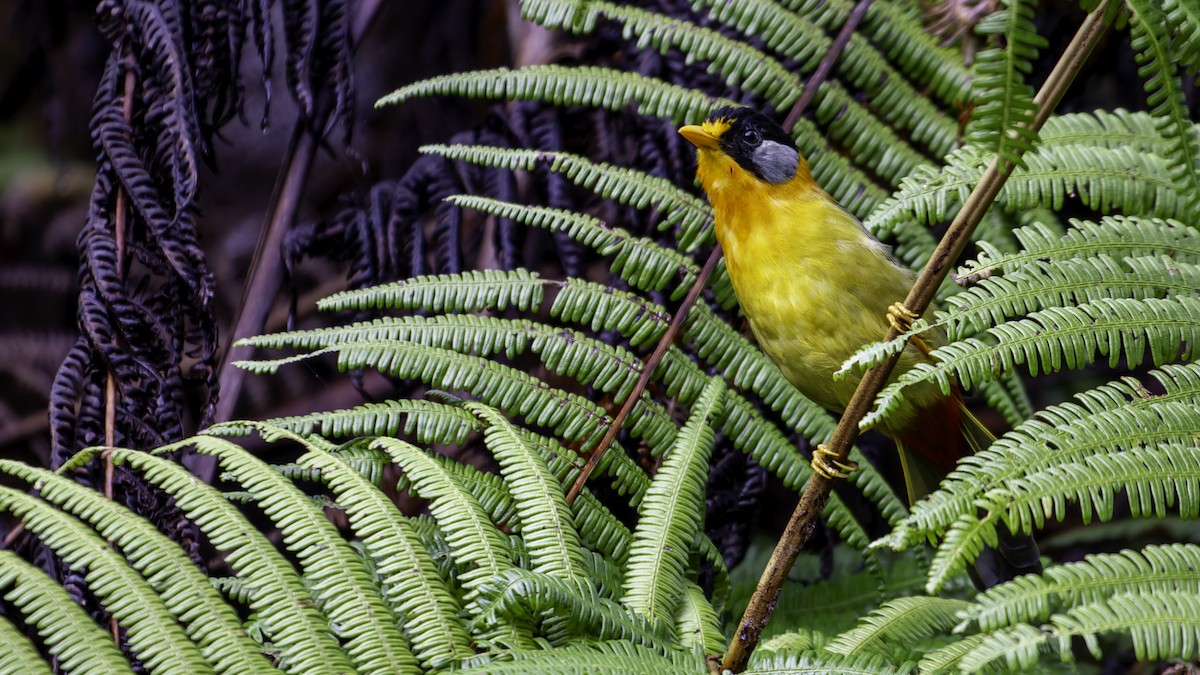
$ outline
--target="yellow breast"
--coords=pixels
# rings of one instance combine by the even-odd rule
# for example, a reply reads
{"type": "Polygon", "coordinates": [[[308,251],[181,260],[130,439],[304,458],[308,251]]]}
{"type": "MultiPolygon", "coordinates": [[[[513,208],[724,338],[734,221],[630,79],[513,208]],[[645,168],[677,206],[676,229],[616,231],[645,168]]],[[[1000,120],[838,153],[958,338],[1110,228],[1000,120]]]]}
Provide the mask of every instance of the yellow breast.
{"type": "MultiPolygon", "coordinates": [[[[881,339],[888,329],[886,314],[889,305],[904,298],[912,284],[913,274],[892,262],[887,248],[868,234],[859,222],[813,182],[804,161],[793,180],[776,186],[758,179],[718,151],[701,149],[698,175],[713,205],[717,231],[738,300],[761,347],[794,385],[812,400],[833,411],[842,411],[853,393],[858,377],[836,382],[832,373],[864,344],[881,339]]],[[[915,417],[916,410],[940,396],[936,389],[916,392],[916,400],[884,424],[884,432],[892,433],[915,417]]],[[[922,357],[912,349],[906,351],[896,372],[906,371],[922,357]]]]}

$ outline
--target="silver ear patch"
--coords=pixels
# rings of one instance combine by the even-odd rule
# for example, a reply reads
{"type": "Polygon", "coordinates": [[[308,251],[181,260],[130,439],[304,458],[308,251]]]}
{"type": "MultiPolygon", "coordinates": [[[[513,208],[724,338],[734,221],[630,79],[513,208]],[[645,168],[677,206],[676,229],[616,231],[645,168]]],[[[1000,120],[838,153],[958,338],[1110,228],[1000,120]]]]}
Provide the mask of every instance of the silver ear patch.
{"type": "Polygon", "coordinates": [[[796,172],[799,161],[798,152],[793,148],[775,141],[764,140],[753,154],[753,162],[763,179],[773,184],[780,184],[792,179],[796,172]]]}

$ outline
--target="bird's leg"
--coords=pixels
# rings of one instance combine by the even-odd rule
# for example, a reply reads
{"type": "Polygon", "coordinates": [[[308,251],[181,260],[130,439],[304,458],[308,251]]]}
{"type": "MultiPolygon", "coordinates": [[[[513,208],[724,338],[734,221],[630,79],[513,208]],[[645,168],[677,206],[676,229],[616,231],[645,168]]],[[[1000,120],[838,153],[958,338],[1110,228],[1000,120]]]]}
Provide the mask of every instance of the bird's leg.
{"type": "MultiPolygon", "coordinates": [[[[911,329],[912,323],[920,316],[910,310],[901,302],[895,302],[888,308],[887,317],[890,325],[900,334],[906,333],[911,329]]],[[[932,350],[919,336],[911,336],[910,341],[924,356],[928,357],[932,350]]]]}
{"type": "Polygon", "coordinates": [[[814,451],[810,465],[815,473],[827,479],[832,480],[840,478],[846,478],[859,467],[856,463],[848,460],[844,461],[839,460],[838,455],[824,444],[820,444],[814,451]]]}

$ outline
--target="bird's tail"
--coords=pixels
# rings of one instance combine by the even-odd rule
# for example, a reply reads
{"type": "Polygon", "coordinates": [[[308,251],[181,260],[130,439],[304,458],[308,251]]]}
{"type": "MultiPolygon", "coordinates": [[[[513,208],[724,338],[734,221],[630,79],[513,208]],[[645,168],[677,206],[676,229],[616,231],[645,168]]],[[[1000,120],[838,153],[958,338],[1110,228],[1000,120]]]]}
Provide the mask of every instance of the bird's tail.
{"type": "MultiPolygon", "coordinates": [[[[980,451],[995,442],[995,436],[963,405],[960,395],[945,398],[945,405],[936,407],[931,413],[937,416],[918,426],[923,429],[934,429],[933,436],[927,435],[906,434],[895,439],[901,460],[910,504],[927,495],[935,489],[960,457],[980,451]],[[958,429],[959,434],[950,439],[938,430],[958,429]]],[[[995,548],[986,547],[969,571],[972,580],[979,589],[985,589],[1021,575],[1042,572],[1040,552],[1032,535],[1012,533],[1002,522],[997,529],[998,543],[995,548]]]]}

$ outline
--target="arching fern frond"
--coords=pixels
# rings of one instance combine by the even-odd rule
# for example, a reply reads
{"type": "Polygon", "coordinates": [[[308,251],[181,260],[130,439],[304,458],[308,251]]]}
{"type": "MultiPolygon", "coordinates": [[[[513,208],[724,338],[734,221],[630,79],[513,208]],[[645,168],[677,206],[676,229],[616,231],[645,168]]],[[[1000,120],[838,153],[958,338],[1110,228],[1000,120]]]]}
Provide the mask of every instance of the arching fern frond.
{"type": "Polygon", "coordinates": [[[252,424],[266,440],[273,442],[282,439],[300,443],[307,451],[296,461],[299,466],[316,472],[329,487],[335,500],[344,511],[351,527],[361,536],[366,552],[375,564],[374,574],[379,578],[385,599],[398,617],[403,617],[401,627],[423,668],[439,668],[473,655],[471,640],[459,616],[460,604],[445,588],[432,560],[418,539],[409,522],[398,513],[391,499],[346,462],[343,453],[334,451],[332,444],[317,437],[305,438],[286,430],[266,424],[252,424]]]}
{"type": "MultiPolygon", "coordinates": [[[[127,632],[128,649],[149,668],[177,669],[181,672],[214,673],[214,664],[207,660],[181,626],[184,614],[179,607],[168,607],[149,581],[140,575],[94,531],[73,517],[36,498],[9,487],[0,487],[0,508],[16,517],[72,569],[80,571],[103,608],[116,618],[127,632]]],[[[163,579],[157,578],[155,584],[163,584],[163,579]]]]}
{"type": "MultiPolygon", "coordinates": [[[[390,663],[388,667],[411,671],[417,671],[417,662],[397,625],[397,618],[380,595],[380,591],[364,561],[339,534],[320,509],[314,507],[299,488],[242,448],[224,439],[210,436],[198,436],[176,445],[190,445],[198,452],[216,457],[223,470],[250,492],[263,513],[279,526],[286,547],[295,553],[319,608],[336,624],[346,652],[353,662],[364,669],[382,668],[381,663],[390,663]]],[[[174,446],[165,446],[155,451],[168,453],[174,446]]]]}
{"type": "Polygon", "coordinates": [[[1116,554],[1093,554],[1078,562],[1048,567],[1042,575],[1027,575],[992,588],[976,597],[963,614],[965,618],[978,624],[979,630],[989,632],[1023,622],[1047,620],[1052,613],[1063,608],[1099,602],[1131,588],[1146,591],[1200,595],[1200,547],[1188,543],[1162,546],[1149,546],[1140,550],[1125,550],[1116,554]]]}
{"type": "Polygon", "coordinates": [[[464,670],[468,673],[485,673],[489,675],[522,675],[533,672],[548,675],[573,675],[587,670],[634,675],[660,675],[664,673],[678,673],[682,675],[704,675],[707,671],[704,657],[702,653],[648,647],[626,640],[613,640],[603,642],[534,651],[514,652],[510,654],[512,661],[496,661],[464,670]]]}
{"type": "Polygon", "coordinates": [[[453,274],[418,277],[358,290],[339,292],[317,301],[319,309],[337,311],[379,309],[422,309],[429,312],[472,312],[488,310],[502,310],[511,307],[521,311],[527,311],[542,304],[545,281],[536,273],[522,268],[510,271],[496,270],[475,270],[453,274]]]}
{"type": "Polygon", "coordinates": [[[1200,301],[1192,296],[1166,299],[1104,299],[1074,307],[1053,307],[1031,314],[1027,318],[997,325],[985,331],[995,344],[974,337],[934,350],[935,364],[920,363],[902,375],[879,394],[876,407],[862,422],[863,429],[872,426],[904,400],[904,389],[918,382],[935,382],[947,395],[954,381],[966,387],[1013,372],[1017,365],[1025,364],[1031,374],[1078,368],[1094,362],[1097,355],[1107,356],[1110,367],[1115,367],[1123,358],[1128,365],[1141,364],[1148,348],[1151,362],[1157,366],[1179,358],[1192,361],[1200,351],[1200,301]]]}
{"type": "Polygon", "coordinates": [[[942,45],[926,30],[921,18],[909,4],[884,0],[870,3],[861,28],[905,76],[923,89],[927,89],[948,107],[968,100],[971,75],[964,65],[960,54],[942,45]]]}
{"type": "Polygon", "coordinates": [[[586,578],[578,533],[572,511],[567,505],[562,485],[554,479],[544,461],[515,430],[510,421],[494,409],[471,401],[463,405],[485,423],[484,442],[499,464],[516,506],[522,524],[525,544],[531,556],[532,571],[577,583],[586,578]]]}
{"type": "Polygon", "coordinates": [[[696,90],[670,84],[634,73],[594,66],[566,67],[549,65],[527,67],[515,70],[505,68],[439,76],[400,88],[376,102],[376,106],[396,104],[418,97],[446,95],[507,100],[539,100],[565,106],[576,105],[617,110],[634,104],[642,114],[671,120],[675,124],[701,121],[711,110],[726,105],[734,105],[732,101],[711,97],[696,90]]]}
{"type": "Polygon", "coordinates": [[[703,500],[708,461],[714,439],[712,422],[722,414],[725,388],[723,380],[712,378],[693,408],[692,412],[655,477],[641,505],[625,576],[622,604],[638,615],[666,624],[673,623],[674,615],[684,590],[683,577],[692,543],[702,530],[703,500]]]}
{"type": "MultiPolygon", "coordinates": [[[[116,675],[132,674],[133,670],[112,640],[87,614],[62,586],[36,567],[7,550],[0,550],[0,592],[26,624],[34,628],[46,649],[64,671],[100,673],[116,675]]],[[[4,672],[48,675],[53,672],[50,665],[40,655],[36,647],[5,618],[0,620],[0,668],[4,672]]]]}
{"type": "Polygon", "coordinates": [[[468,145],[429,145],[419,148],[421,152],[442,156],[449,159],[516,171],[530,171],[539,166],[546,166],[550,171],[563,175],[574,183],[590,190],[604,198],[643,209],[653,207],[663,216],[657,228],[663,230],[673,227],[679,227],[679,250],[686,252],[693,251],[698,245],[711,243],[713,236],[712,211],[707,202],[687,192],[668,180],[633,169],[604,163],[593,163],[585,157],[569,153],[468,145]]]}
{"type": "Polygon", "coordinates": [[[1200,366],[1192,364],[1166,367],[1151,374],[1161,382],[1167,393],[1151,396],[1136,379],[1128,378],[1078,395],[1076,401],[1047,408],[1003,436],[990,447],[977,454],[963,459],[938,490],[914,506],[910,515],[901,522],[884,541],[893,546],[908,546],[943,534],[960,515],[974,513],[975,504],[989,494],[1012,498],[1005,486],[1056,467],[1086,463],[1093,457],[1111,457],[1122,451],[1149,443],[1153,447],[1177,447],[1190,443],[1200,432],[1200,366]]]}
{"type": "Polygon", "coordinates": [[[672,295],[677,300],[692,285],[699,270],[690,258],[676,251],[658,245],[648,239],[635,237],[621,228],[613,228],[596,218],[566,210],[522,205],[469,195],[459,195],[446,198],[450,203],[536,227],[563,232],[586,246],[593,248],[600,256],[612,256],[612,271],[636,288],[643,290],[661,290],[672,283],[672,295]]]}
{"type": "Polygon", "coordinates": [[[964,671],[977,672],[997,663],[1005,663],[1012,669],[1027,669],[1035,665],[1040,650],[1057,650],[1065,661],[1074,661],[1069,642],[1075,638],[1082,638],[1094,657],[1100,658],[1099,636],[1114,634],[1131,637],[1136,659],[1152,661],[1162,659],[1190,661],[1200,652],[1200,599],[1193,595],[1152,591],[1144,593],[1135,592],[1116,595],[1107,600],[1076,607],[1063,614],[1056,615],[1040,631],[1026,623],[985,636],[973,650],[962,657],[959,665],[964,671]]]}
{"type": "MultiPolygon", "coordinates": [[[[227,559],[237,575],[247,587],[260,589],[248,596],[250,610],[257,614],[266,636],[280,653],[280,665],[287,671],[301,673],[334,673],[353,668],[331,627],[301,577],[273,543],[267,540],[220,492],[204,483],[176,463],[147,453],[116,448],[105,450],[116,464],[125,464],[142,472],[146,479],[172,496],[180,509],[195,523],[217,549],[228,554],[227,559]]],[[[90,461],[100,453],[98,448],[77,453],[61,470],[68,471],[77,465],[90,461]]],[[[207,439],[219,443],[228,443],[218,439],[207,439]]],[[[306,502],[304,508],[312,509],[306,502]]]]}
{"type": "Polygon", "coordinates": [[[132,568],[152,582],[155,592],[163,596],[183,598],[172,608],[173,612],[191,617],[185,626],[189,637],[201,648],[201,652],[217,672],[260,672],[267,669],[259,647],[244,632],[239,617],[180,548],[146,521],[94,491],[55,473],[9,460],[0,460],[0,472],[38,486],[41,498],[86,522],[125,553],[132,568]]]}
{"type": "Polygon", "coordinates": [[[958,614],[969,608],[971,603],[964,600],[925,596],[893,598],[861,619],[856,627],[841,634],[825,647],[828,651],[849,656],[855,654],[878,652],[890,644],[890,652],[908,653],[914,645],[939,634],[945,633],[959,621],[958,614]]]}
{"type": "Polygon", "coordinates": [[[597,20],[602,17],[622,24],[626,35],[635,39],[637,48],[654,48],[664,53],[671,49],[678,49],[689,58],[709,62],[709,71],[721,74],[730,90],[740,88],[756,93],[777,109],[788,109],[800,95],[803,85],[795,72],[746,42],[727,37],[714,30],[628,5],[618,5],[600,0],[524,0],[521,4],[523,18],[550,28],[563,28],[578,33],[591,33],[597,20]]]}
{"type": "Polygon", "coordinates": [[[1200,5],[1192,0],[1164,0],[1162,7],[1168,25],[1175,28],[1173,50],[1177,61],[1188,73],[1193,73],[1200,68],[1200,5]]]}
{"type": "Polygon", "coordinates": [[[671,642],[664,625],[654,623],[634,614],[618,603],[597,593],[587,578],[574,584],[553,576],[514,567],[482,583],[480,587],[480,602],[483,612],[475,623],[486,626],[516,621],[528,621],[548,616],[558,616],[573,622],[584,632],[602,640],[619,639],[634,644],[662,649],[671,642]]]}
{"type": "Polygon", "coordinates": [[[884,657],[871,653],[844,655],[823,651],[809,651],[793,652],[785,650],[760,652],[756,652],[751,658],[747,669],[742,672],[748,675],[771,675],[777,673],[787,673],[791,675],[824,675],[828,673],[854,673],[860,675],[893,675],[912,671],[914,664],[909,662],[894,663],[884,657]]]}
{"type": "MultiPolygon", "coordinates": [[[[1089,144],[1069,145],[1044,145],[1024,155],[1025,169],[1015,169],[999,195],[1000,202],[1011,211],[1045,206],[1061,210],[1069,194],[1088,207],[1103,212],[1122,211],[1129,214],[1170,218],[1185,216],[1187,208],[1171,177],[1170,162],[1159,156],[1140,152],[1128,147],[1105,148],[1089,144]]],[[[940,170],[920,169],[902,181],[900,189],[865,220],[863,224],[878,237],[901,236],[900,231],[946,219],[952,208],[961,203],[982,175],[990,156],[969,146],[953,152],[940,170]]]]}

